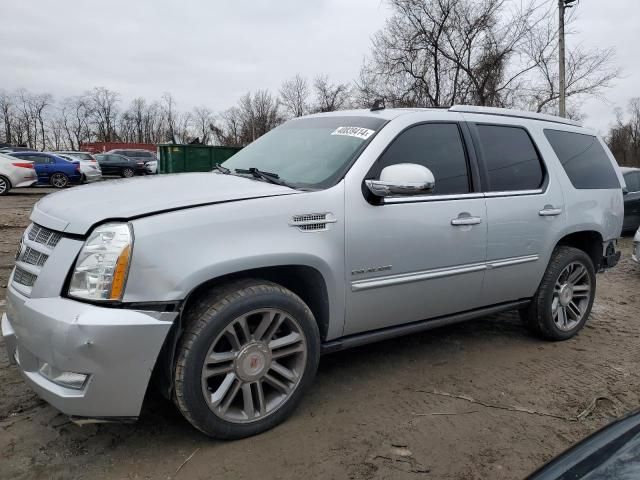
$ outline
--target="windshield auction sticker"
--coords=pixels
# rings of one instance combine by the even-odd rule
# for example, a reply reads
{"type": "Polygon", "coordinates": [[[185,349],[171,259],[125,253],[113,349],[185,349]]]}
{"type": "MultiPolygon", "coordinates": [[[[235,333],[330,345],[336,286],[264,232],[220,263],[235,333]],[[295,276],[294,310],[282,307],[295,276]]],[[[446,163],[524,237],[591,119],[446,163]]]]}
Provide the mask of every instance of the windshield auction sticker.
{"type": "Polygon", "coordinates": [[[367,140],[375,131],[370,129],[358,127],[349,127],[345,126],[343,127],[339,127],[330,134],[333,135],[349,136],[359,138],[363,140],[367,140]]]}

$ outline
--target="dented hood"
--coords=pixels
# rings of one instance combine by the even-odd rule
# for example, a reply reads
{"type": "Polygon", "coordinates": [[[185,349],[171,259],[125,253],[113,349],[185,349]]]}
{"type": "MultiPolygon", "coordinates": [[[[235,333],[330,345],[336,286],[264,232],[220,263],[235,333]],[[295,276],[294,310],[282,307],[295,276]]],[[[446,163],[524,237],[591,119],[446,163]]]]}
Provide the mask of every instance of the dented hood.
{"type": "Polygon", "coordinates": [[[69,189],[46,196],[36,204],[31,215],[32,221],[48,228],[72,234],[84,235],[96,224],[108,220],[125,220],[167,211],[203,205],[256,198],[300,193],[293,189],[248,178],[214,173],[188,173],[184,174],[146,176],[128,179],[106,181],[69,189]]]}

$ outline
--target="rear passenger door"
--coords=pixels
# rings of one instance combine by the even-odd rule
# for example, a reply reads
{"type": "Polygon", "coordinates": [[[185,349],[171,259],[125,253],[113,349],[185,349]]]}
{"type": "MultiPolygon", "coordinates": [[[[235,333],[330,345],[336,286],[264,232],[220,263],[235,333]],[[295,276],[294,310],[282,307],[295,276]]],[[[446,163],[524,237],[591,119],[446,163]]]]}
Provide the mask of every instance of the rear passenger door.
{"type": "Polygon", "coordinates": [[[478,156],[486,201],[488,223],[487,240],[487,268],[482,290],[483,304],[488,305],[528,298],[534,294],[545,270],[559,233],[563,226],[564,199],[560,184],[556,175],[550,175],[546,164],[534,139],[536,134],[527,120],[496,118],[487,123],[487,118],[474,115],[465,115],[472,133],[474,147],[478,156]]]}

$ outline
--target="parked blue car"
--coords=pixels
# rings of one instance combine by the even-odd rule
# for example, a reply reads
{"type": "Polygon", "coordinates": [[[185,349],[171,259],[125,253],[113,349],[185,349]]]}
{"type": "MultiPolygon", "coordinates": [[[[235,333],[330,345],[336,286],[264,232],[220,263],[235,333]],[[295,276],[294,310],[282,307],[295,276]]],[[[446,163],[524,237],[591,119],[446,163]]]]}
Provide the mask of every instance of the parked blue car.
{"type": "Polygon", "coordinates": [[[81,174],[79,161],[70,161],[53,154],[41,152],[33,152],[24,151],[20,152],[12,152],[9,155],[24,159],[33,161],[38,178],[38,185],[50,185],[56,188],[63,188],[73,184],[77,184],[81,183],[82,174],[81,174]]]}

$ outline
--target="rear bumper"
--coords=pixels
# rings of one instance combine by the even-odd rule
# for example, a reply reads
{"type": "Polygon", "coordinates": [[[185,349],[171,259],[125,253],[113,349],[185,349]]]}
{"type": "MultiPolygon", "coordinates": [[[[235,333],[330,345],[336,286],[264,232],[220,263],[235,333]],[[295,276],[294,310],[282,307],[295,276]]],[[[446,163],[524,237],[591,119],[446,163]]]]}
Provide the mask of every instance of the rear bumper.
{"type": "Polygon", "coordinates": [[[101,180],[102,176],[103,175],[99,172],[84,172],[84,182],[86,183],[90,183],[101,180]]]}
{"type": "Polygon", "coordinates": [[[617,248],[617,240],[611,240],[603,244],[603,257],[601,263],[600,270],[604,270],[615,267],[618,263],[621,256],[621,252],[617,248]]]}
{"type": "Polygon", "coordinates": [[[2,316],[1,327],[10,362],[17,365],[27,384],[46,401],[65,414],[82,417],[137,417],[160,349],[177,313],[161,313],[99,307],[63,298],[28,299],[17,292],[9,285],[7,291],[7,313],[2,316]],[[80,388],[73,388],[52,378],[51,372],[66,372],[87,375],[86,379],[80,388]]]}

